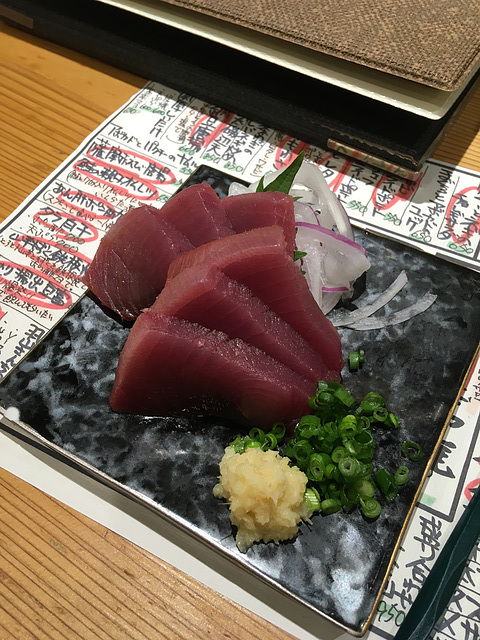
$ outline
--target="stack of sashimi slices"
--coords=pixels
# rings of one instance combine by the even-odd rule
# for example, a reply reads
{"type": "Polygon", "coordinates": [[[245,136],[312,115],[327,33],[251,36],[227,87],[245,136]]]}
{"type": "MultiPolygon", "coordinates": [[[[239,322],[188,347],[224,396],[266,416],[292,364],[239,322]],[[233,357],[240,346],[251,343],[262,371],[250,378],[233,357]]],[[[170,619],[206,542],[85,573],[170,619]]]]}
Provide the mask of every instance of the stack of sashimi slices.
{"type": "Polygon", "coordinates": [[[220,199],[207,183],[186,188],[174,196],[160,209],[145,205],[129,210],[105,235],[83,281],[101,302],[127,320],[135,320],[119,360],[110,401],[113,411],[160,416],[213,415],[266,428],[278,421],[291,425],[309,410],[308,399],[315,391],[318,380],[338,381],[343,364],[340,336],[316,303],[298,263],[294,261],[295,233],[294,201],[291,196],[277,191],[251,192],[220,199]]]}

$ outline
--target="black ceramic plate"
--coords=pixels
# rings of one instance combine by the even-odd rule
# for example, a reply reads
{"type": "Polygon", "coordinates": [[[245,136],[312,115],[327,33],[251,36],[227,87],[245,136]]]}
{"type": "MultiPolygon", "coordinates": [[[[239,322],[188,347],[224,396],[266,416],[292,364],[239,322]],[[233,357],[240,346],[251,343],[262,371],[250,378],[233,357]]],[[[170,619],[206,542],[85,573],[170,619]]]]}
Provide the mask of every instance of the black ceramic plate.
{"type": "MultiPolygon", "coordinates": [[[[372,389],[384,395],[391,410],[401,417],[400,431],[385,437],[377,458],[378,464],[392,467],[399,463],[400,442],[408,438],[420,442],[426,454],[420,463],[410,464],[412,479],[394,503],[384,506],[381,516],[373,523],[366,522],[358,512],[314,517],[310,528],[304,525],[294,542],[255,545],[244,555],[236,550],[227,508],[211,494],[224,448],[239,430],[236,425],[208,419],[145,418],[111,413],[108,402],[117,359],[129,329],[107,314],[87,295],[0,386],[0,404],[20,406],[22,419],[66,454],[90,465],[167,516],[261,578],[356,635],[364,633],[384,583],[410,509],[434,453],[480,339],[480,281],[478,274],[386,239],[357,231],[356,238],[367,249],[372,266],[367,275],[366,287],[359,300],[363,305],[385,289],[402,269],[407,271],[409,283],[384,311],[388,313],[417,301],[427,290],[439,296],[432,307],[410,321],[387,329],[363,332],[346,329],[340,331],[345,355],[362,347],[367,355],[363,368],[354,374],[344,370],[344,383],[358,399],[372,389]]],[[[207,180],[224,196],[231,177],[202,166],[188,182],[207,180]]]]}

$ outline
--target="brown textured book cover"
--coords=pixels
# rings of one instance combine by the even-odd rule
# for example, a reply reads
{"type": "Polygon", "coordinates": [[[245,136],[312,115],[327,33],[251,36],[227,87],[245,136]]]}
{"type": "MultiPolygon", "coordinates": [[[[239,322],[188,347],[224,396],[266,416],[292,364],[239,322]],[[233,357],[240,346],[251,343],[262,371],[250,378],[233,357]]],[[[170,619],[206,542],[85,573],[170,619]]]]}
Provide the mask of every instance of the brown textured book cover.
{"type": "Polygon", "coordinates": [[[463,84],[480,59],[480,0],[218,0],[165,0],[166,2],[199,12],[330,55],[446,91],[453,91],[463,84]]]}

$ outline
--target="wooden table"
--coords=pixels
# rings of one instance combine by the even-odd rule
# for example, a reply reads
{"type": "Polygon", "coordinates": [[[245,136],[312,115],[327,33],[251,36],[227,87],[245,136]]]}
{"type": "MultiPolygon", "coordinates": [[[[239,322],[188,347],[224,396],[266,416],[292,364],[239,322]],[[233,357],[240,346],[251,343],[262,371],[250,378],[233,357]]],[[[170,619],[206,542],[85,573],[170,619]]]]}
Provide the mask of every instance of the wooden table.
{"type": "MultiPolygon", "coordinates": [[[[44,638],[128,639],[137,638],[242,638],[285,639],[293,637],[221,596],[150,554],[0,468],[0,637],[18,640],[44,638]]],[[[84,138],[144,84],[144,80],[37,39],[0,24],[0,220],[4,218],[81,143],[84,138]]],[[[472,98],[434,157],[480,171],[480,88],[472,98]]]]}

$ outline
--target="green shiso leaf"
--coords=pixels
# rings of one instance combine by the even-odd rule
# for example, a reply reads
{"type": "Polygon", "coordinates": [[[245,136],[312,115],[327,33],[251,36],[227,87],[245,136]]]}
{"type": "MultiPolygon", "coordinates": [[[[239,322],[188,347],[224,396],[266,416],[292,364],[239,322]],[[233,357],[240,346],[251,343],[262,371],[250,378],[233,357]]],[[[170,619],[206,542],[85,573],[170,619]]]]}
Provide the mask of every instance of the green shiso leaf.
{"type": "Polygon", "coordinates": [[[256,192],[265,191],[279,191],[288,194],[294,181],[295,177],[299,170],[304,158],[304,151],[302,151],[288,167],[270,183],[265,186],[263,175],[260,180],[256,192]]]}
{"type": "Polygon", "coordinates": [[[307,252],[306,252],[295,250],[294,253],[294,261],[301,259],[307,255],[307,252]]]}

